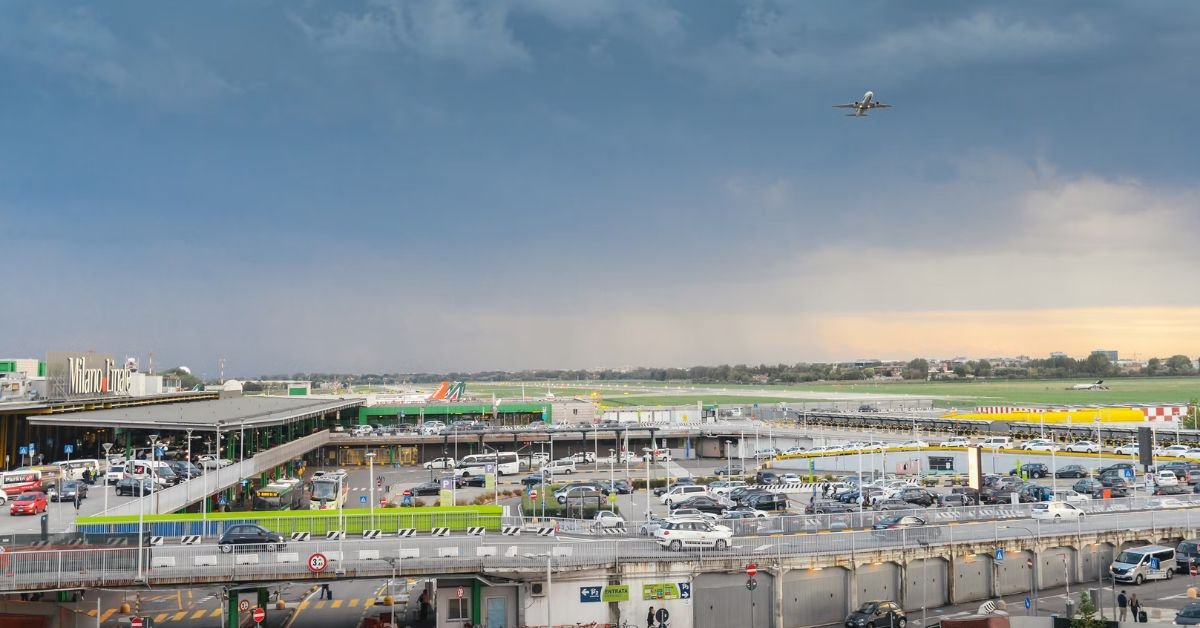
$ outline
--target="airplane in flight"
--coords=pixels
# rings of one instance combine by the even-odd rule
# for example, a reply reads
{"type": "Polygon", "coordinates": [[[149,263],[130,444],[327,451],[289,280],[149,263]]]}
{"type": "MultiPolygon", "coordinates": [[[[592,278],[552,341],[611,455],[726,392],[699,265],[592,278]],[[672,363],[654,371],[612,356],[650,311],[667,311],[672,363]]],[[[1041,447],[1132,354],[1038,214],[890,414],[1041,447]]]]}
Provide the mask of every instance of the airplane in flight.
{"type": "Polygon", "coordinates": [[[845,108],[854,109],[854,112],[845,114],[848,116],[859,117],[866,116],[868,110],[879,108],[888,108],[893,106],[891,105],[882,103],[874,99],[875,95],[872,91],[867,91],[864,95],[861,101],[855,101],[854,103],[833,105],[836,108],[845,108]]]}
{"type": "Polygon", "coordinates": [[[1075,384],[1066,390],[1108,390],[1108,387],[1103,385],[1104,380],[1098,380],[1093,383],[1089,383],[1075,384]]]}

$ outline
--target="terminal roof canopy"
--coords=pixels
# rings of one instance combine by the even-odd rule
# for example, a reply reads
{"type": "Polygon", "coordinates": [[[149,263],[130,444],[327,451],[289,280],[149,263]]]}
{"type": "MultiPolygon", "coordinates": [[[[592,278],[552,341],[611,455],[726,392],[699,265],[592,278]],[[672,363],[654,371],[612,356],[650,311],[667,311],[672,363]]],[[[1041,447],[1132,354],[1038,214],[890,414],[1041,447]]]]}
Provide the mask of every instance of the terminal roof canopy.
{"type": "Polygon", "coordinates": [[[365,400],[358,398],[312,398],[248,396],[243,397],[97,410],[50,415],[36,415],[28,417],[30,424],[65,426],[96,427],[120,427],[134,429],[190,429],[201,430],[232,426],[263,427],[284,424],[362,405],[365,400]]]}

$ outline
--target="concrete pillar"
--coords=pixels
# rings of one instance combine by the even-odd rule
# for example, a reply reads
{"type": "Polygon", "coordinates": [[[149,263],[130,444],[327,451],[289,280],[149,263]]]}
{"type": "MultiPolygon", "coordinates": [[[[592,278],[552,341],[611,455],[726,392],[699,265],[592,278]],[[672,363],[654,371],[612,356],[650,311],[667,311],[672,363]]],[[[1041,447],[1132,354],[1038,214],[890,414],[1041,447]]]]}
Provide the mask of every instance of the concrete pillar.
{"type": "Polygon", "coordinates": [[[946,557],[946,600],[950,604],[956,603],[956,589],[955,585],[956,575],[956,554],[951,550],[946,557]]]}
{"type": "Polygon", "coordinates": [[[237,591],[229,591],[228,596],[225,621],[225,628],[240,628],[238,604],[240,595],[237,591]]]}
{"type": "Polygon", "coordinates": [[[910,550],[902,553],[902,558],[898,565],[900,568],[900,578],[899,587],[896,593],[896,600],[907,600],[908,586],[908,573],[910,562],[910,553],[917,550],[910,550]]]}
{"type": "Polygon", "coordinates": [[[859,605],[858,596],[857,573],[858,561],[852,561],[850,567],[850,572],[847,581],[847,585],[849,588],[848,594],[846,598],[848,602],[848,610],[858,608],[859,605]]]}
{"type": "Polygon", "coordinates": [[[784,626],[784,578],[788,569],[781,567],[776,572],[773,579],[774,609],[772,626],[784,626]]]}

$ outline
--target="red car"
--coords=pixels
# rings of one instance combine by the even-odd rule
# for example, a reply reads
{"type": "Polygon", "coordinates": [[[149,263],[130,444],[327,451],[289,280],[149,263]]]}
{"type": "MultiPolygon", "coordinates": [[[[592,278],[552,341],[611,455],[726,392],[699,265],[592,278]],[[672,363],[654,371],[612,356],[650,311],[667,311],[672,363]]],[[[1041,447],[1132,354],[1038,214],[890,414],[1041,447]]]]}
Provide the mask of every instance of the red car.
{"type": "Polygon", "coordinates": [[[12,499],[10,511],[10,515],[27,514],[38,514],[46,511],[48,507],[48,501],[45,493],[39,492],[25,492],[12,499]]]}

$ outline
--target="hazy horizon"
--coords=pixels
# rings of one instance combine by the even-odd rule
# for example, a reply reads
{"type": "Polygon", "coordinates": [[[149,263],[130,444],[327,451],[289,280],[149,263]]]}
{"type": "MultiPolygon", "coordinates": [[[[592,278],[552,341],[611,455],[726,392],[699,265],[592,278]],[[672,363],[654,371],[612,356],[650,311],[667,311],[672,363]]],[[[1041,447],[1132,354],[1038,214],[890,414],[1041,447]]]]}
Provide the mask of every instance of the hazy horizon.
{"type": "Polygon", "coordinates": [[[1191,65],[1200,52],[1200,4],[1180,0],[1157,3],[1018,2],[801,5],[772,2],[474,0],[240,3],[224,0],[190,5],[9,2],[0,6],[0,77],[8,88],[0,109],[0,241],[10,267],[3,355],[40,358],[48,351],[93,349],[216,374],[218,358],[239,376],[298,371],[421,372],[842,361],[863,358],[1038,356],[1116,348],[1123,355],[1200,355],[1200,297],[1189,258],[1200,243],[1199,163],[1186,107],[1200,96],[1191,65]],[[868,90],[895,107],[852,120],[830,105],[855,101],[868,90]]]}

